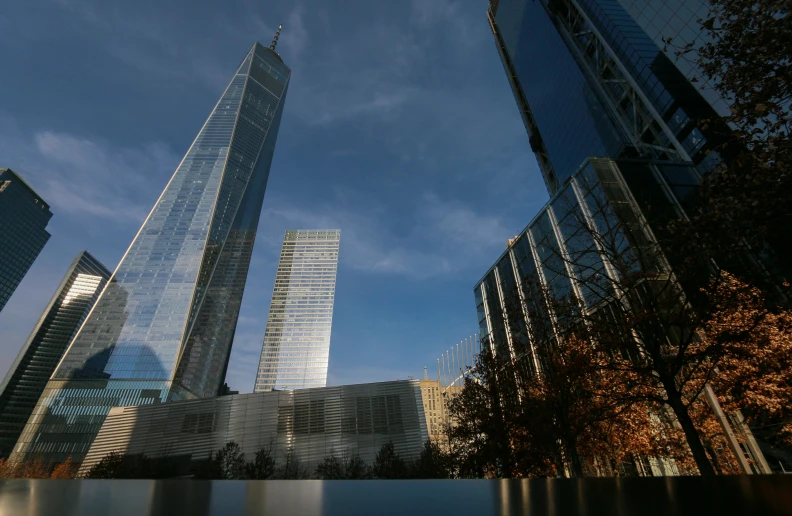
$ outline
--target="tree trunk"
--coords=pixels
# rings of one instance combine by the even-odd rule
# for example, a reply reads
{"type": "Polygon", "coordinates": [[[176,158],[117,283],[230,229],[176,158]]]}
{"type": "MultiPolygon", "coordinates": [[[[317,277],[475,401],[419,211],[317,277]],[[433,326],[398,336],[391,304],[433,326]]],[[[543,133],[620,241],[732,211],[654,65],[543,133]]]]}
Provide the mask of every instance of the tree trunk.
{"type": "Polygon", "coordinates": [[[697,430],[690,416],[687,407],[682,403],[681,395],[677,390],[675,385],[669,385],[663,382],[668,397],[668,401],[678,420],[683,430],[688,445],[698,468],[702,476],[713,476],[716,474],[714,468],[709,460],[704,446],[701,441],[697,430]]]}
{"type": "Polygon", "coordinates": [[[562,438],[563,446],[567,461],[567,465],[569,468],[571,478],[582,478],[584,475],[581,458],[577,450],[576,439],[562,438]]]}
{"type": "Polygon", "coordinates": [[[569,446],[567,451],[569,456],[569,466],[572,479],[573,478],[582,478],[584,475],[582,464],[580,456],[575,447],[569,446]]]}

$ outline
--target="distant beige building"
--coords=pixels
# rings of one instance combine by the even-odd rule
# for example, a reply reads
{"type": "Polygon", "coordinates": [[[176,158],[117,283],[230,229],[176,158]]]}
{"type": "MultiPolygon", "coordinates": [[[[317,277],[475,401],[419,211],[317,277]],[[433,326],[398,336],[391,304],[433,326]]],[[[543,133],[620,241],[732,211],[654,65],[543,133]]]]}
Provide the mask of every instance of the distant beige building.
{"type": "Polygon", "coordinates": [[[445,403],[448,399],[448,396],[452,396],[461,391],[462,386],[442,386],[439,380],[434,380],[424,379],[420,381],[420,386],[426,422],[429,438],[442,446],[446,445],[447,439],[444,430],[444,426],[448,421],[448,416],[445,403]],[[442,395],[445,391],[446,395],[442,395]]]}

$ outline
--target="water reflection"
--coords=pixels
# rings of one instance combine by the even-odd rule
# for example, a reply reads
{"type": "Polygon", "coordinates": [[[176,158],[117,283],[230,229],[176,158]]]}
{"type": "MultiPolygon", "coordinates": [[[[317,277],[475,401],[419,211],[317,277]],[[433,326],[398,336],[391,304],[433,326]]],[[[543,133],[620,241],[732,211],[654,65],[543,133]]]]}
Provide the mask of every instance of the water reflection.
{"type": "Polygon", "coordinates": [[[171,516],[179,514],[199,515],[276,514],[280,516],[303,515],[367,515],[371,514],[446,515],[513,515],[518,514],[563,516],[568,515],[722,515],[759,516],[792,515],[792,476],[769,476],[702,478],[697,477],[600,479],[502,480],[328,481],[282,481],[102,480],[22,480],[0,481],[0,516],[21,514],[40,515],[161,514],[171,516]]]}

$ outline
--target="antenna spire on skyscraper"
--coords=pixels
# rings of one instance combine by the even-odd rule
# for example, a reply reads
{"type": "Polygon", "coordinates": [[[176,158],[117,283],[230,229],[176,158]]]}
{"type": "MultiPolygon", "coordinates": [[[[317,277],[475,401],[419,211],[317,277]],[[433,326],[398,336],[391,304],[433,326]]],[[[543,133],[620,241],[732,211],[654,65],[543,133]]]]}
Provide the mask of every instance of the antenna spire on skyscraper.
{"type": "Polygon", "coordinates": [[[279,24],[279,26],[275,34],[271,44],[270,49],[274,51],[276,47],[282,28],[282,24],[279,24]]]}

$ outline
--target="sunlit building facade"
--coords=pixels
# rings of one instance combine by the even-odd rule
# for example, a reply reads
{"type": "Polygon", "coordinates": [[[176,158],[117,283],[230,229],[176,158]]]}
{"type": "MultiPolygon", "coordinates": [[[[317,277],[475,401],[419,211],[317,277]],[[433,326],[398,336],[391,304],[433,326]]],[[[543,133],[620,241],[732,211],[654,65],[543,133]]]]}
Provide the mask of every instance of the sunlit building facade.
{"type": "Polygon", "coordinates": [[[261,392],[277,389],[296,389],[326,386],[340,236],[340,230],[286,230],[276,278],[254,391],[261,392]]]}
{"type": "Polygon", "coordinates": [[[223,383],[291,72],[274,50],[256,43],[247,53],[142,226],[48,384],[14,450],[12,457],[39,457],[51,463],[67,459],[81,461],[111,407],[151,404],[216,396],[223,383]]]}
{"type": "Polygon", "coordinates": [[[45,229],[52,215],[48,205],[15,171],[5,168],[0,168],[0,311],[1,311],[51,236],[45,229]]]}
{"type": "Polygon", "coordinates": [[[31,334],[20,350],[0,386],[0,457],[8,457],[51,376],[67,349],[74,335],[84,321],[110,276],[111,272],[86,251],[82,251],[73,261],[31,334]]]}
{"type": "Polygon", "coordinates": [[[326,456],[340,457],[357,455],[371,466],[383,444],[392,443],[401,457],[410,460],[419,455],[427,438],[427,430],[421,403],[421,391],[417,380],[399,381],[234,395],[168,404],[113,408],[81,466],[81,473],[86,472],[110,452],[132,455],[142,454],[152,458],[168,457],[184,467],[183,474],[189,474],[191,464],[203,461],[230,441],[237,443],[247,459],[252,460],[258,450],[270,447],[278,466],[290,450],[311,473],[326,456]]]}

